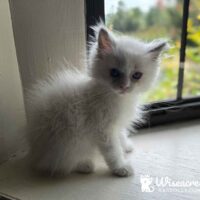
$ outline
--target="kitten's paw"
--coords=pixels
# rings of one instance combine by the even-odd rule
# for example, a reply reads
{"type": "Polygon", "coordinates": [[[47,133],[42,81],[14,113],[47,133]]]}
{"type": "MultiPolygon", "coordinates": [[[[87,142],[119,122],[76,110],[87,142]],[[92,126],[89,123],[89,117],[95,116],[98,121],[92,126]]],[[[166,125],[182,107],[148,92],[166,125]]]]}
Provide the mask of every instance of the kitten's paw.
{"type": "Polygon", "coordinates": [[[120,177],[127,177],[133,175],[134,171],[132,166],[130,165],[132,164],[127,164],[119,168],[117,168],[113,170],[113,174],[120,177]]]}
{"type": "Polygon", "coordinates": [[[76,172],[81,173],[86,173],[84,174],[92,173],[94,170],[94,166],[92,162],[93,161],[88,160],[90,161],[87,161],[81,162],[77,165],[76,172]]]}
{"type": "Polygon", "coordinates": [[[125,153],[130,153],[134,151],[134,149],[132,145],[133,144],[128,144],[125,148],[125,150],[124,148],[125,153]]]}

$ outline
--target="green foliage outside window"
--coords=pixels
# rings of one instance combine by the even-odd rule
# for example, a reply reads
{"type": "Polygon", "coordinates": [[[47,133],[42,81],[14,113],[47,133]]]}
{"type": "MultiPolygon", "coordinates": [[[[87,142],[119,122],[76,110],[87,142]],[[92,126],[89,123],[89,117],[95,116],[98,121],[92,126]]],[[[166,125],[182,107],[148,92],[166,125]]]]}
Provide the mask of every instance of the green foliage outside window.
{"type": "MultiPolygon", "coordinates": [[[[178,75],[179,57],[180,41],[182,17],[182,0],[177,0],[173,6],[167,6],[160,0],[155,6],[150,8],[147,12],[144,12],[138,8],[127,8],[124,1],[119,1],[117,11],[106,16],[106,23],[109,28],[129,35],[149,41],[156,38],[161,37],[168,38],[172,48],[167,52],[167,56],[163,56],[163,60],[161,64],[161,70],[160,79],[154,90],[151,91],[146,98],[146,102],[159,101],[176,98],[178,75]]],[[[200,95],[200,0],[193,0],[190,4],[190,12],[188,24],[188,39],[187,44],[184,83],[183,93],[184,97],[200,95]]]]}

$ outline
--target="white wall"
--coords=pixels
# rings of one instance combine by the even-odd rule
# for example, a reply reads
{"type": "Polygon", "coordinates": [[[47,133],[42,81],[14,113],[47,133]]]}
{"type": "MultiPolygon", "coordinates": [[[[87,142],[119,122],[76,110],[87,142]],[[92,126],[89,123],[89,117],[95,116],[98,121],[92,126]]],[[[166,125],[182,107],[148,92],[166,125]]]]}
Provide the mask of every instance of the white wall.
{"type": "Polygon", "coordinates": [[[84,55],[85,47],[85,27],[84,4],[84,0],[10,0],[11,10],[16,47],[22,80],[23,87],[27,88],[38,78],[42,78],[52,69],[58,68],[64,57],[75,65],[78,66],[82,66],[80,58],[81,54],[84,55]]]}
{"type": "Polygon", "coordinates": [[[21,130],[24,124],[25,120],[23,101],[22,92],[19,74],[14,42],[11,22],[9,6],[8,0],[0,0],[0,163],[6,159],[7,159],[10,154],[17,149],[18,145],[20,145],[21,138],[22,134],[21,130]]]}

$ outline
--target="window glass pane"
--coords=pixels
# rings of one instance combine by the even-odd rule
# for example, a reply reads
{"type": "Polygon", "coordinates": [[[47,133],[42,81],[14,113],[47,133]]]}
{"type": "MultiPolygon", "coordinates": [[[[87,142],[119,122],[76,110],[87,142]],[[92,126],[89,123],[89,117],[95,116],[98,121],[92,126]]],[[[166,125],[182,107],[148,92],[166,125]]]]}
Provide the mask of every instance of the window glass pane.
{"type": "Polygon", "coordinates": [[[200,1],[198,0],[193,0],[191,1],[190,2],[189,12],[188,27],[188,36],[186,52],[185,70],[184,75],[183,96],[184,97],[190,97],[199,96],[200,94],[200,1]]]}
{"type": "Polygon", "coordinates": [[[147,102],[164,101],[176,98],[177,88],[178,73],[179,59],[180,37],[181,30],[182,10],[182,0],[118,0],[105,0],[105,5],[106,23],[109,28],[123,33],[129,35],[146,40],[150,41],[156,38],[168,38],[170,41],[172,47],[162,61],[161,66],[161,70],[160,79],[155,87],[150,92],[147,96],[145,101],[147,102]]]}

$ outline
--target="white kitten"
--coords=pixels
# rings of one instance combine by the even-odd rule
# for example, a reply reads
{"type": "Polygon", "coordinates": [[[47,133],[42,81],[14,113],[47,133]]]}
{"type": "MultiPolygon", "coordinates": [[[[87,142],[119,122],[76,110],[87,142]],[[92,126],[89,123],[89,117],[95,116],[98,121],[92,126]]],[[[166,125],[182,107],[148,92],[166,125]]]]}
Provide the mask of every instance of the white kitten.
{"type": "Polygon", "coordinates": [[[50,77],[45,81],[38,83],[30,93],[28,99],[28,124],[27,128],[29,137],[30,147],[30,155],[32,166],[37,169],[47,171],[52,174],[61,172],[66,174],[75,171],[86,173],[91,173],[94,169],[92,160],[96,149],[100,150],[106,162],[113,174],[120,176],[130,176],[133,172],[132,167],[124,156],[124,151],[130,151],[131,147],[130,142],[124,132],[131,124],[139,118],[139,96],[150,87],[156,78],[158,73],[158,59],[161,52],[166,46],[166,41],[161,40],[157,40],[150,43],[145,43],[131,38],[115,36],[102,25],[95,27],[96,33],[96,37],[90,48],[89,59],[89,73],[85,74],[74,70],[64,70],[50,77]]]}

